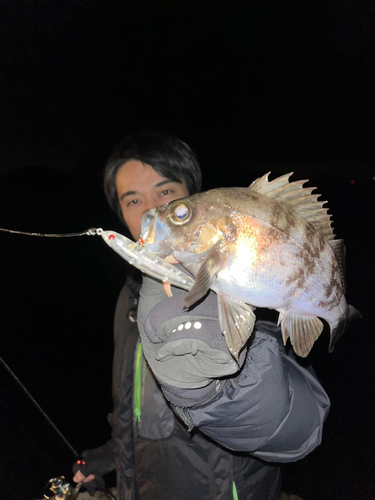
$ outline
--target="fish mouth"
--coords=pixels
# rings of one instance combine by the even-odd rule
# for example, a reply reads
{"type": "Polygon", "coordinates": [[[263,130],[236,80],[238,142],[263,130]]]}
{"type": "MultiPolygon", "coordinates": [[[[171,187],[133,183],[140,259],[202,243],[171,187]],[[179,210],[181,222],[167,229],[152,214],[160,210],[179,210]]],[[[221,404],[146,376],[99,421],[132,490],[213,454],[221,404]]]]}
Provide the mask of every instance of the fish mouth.
{"type": "Polygon", "coordinates": [[[141,228],[141,234],[140,241],[146,246],[147,250],[156,254],[161,257],[165,257],[170,254],[172,250],[165,244],[165,241],[170,232],[170,230],[167,225],[163,223],[158,219],[156,209],[151,209],[144,213],[142,217],[141,228]]]}

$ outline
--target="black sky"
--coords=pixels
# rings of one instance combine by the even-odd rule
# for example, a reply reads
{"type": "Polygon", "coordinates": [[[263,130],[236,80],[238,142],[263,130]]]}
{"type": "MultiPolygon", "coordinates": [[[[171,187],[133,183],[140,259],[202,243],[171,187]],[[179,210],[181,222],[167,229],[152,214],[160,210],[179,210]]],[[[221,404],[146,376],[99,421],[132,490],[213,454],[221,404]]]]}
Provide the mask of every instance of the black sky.
{"type": "Polygon", "coordinates": [[[185,137],[213,165],[223,166],[224,162],[272,157],[278,160],[331,158],[343,160],[368,161],[373,158],[374,65],[373,5],[359,1],[339,2],[231,2],[105,1],[29,1],[2,2],[1,12],[2,94],[2,169],[21,165],[40,164],[70,169],[104,160],[114,141],[128,131],[144,127],[170,130],[185,137]]]}
{"type": "MultiPolygon", "coordinates": [[[[322,446],[304,461],[285,469],[285,486],[309,500],[372,498],[374,491],[372,450],[369,437],[373,436],[373,280],[372,265],[375,134],[374,3],[369,1],[215,1],[95,0],[35,1],[3,0],[0,5],[0,227],[42,232],[72,232],[93,226],[124,230],[106,205],[101,187],[101,172],[114,143],[133,130],[160,130],[179,136],[191,145],[201,160],[206,187],[245,185],[270,169],[275,175],[295,171],[295,178],[309,178],[329,202],[338,236],[345,239],[348,259],[348,300],[366,316],[345,334],[333,354],[327,355],[327,337],[321,338],[311,357],[333,403],[322,446]]],[[[125,265],[98,239],[49,240],[1,234],[1,354],[78,451],[102,444],[110,434],[105,415],[111,410],[112,321],[116,297],[124,279],[125,265]]],[[[29,493],[32,499],[52,474],[64,473],[68,476],[72,455],[47,428],[3,369],[1,373],[2,427],[5,472],[0,477],[0,498],[29,493]],[[25,464],[21,476],[16,466],[25,464]]]]}

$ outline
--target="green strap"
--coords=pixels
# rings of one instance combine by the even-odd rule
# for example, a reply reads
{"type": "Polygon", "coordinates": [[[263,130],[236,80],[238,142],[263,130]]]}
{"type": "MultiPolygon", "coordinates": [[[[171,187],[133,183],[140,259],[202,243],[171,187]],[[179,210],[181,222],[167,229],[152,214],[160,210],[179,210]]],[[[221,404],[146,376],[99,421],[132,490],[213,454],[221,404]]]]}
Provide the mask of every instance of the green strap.
{"type": "Polygon", "coordinates": [[[233,500],[239,500],[239,499],[236,486],[235,482],[233,480],[233,486],[232,490],[233,494],[233,500]]]}
{"type": "Polygon", "coordinates": [[[134,408],[135,416],[138,422],[142,421],[141,420],[141,378],[142,356],[143,351],[142,348],[142,344],[138,343],[136,351],[136,365],[135,369],[134,392],[134,408]]]}

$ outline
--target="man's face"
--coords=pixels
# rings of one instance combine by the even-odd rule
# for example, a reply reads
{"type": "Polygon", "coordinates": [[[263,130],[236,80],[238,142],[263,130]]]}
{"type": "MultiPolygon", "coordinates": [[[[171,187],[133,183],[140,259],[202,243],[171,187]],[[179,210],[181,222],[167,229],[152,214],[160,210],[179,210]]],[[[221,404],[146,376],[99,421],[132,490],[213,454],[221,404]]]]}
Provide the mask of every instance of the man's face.
{"type": "Polygon", "coordinates": [[[166,178],[157,173],[152,167],[137,160],[130,160],[120,167],[117,173],[116,180],[116,189],[122,213],[125,221],[134,239],[137,240],[141,232],[141,221],[143,213],[148,210],[180,198],[188,196],[188,189],[183,181],[180,183],[166,178]]]}

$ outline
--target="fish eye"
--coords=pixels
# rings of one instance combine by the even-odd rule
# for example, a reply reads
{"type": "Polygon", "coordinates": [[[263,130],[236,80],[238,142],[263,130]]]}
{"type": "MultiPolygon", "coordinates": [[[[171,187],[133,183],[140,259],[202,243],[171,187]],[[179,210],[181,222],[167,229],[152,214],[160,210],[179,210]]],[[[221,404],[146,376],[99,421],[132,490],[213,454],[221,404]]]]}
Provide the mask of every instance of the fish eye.
{"type": "Polygon", "coordinates": [[[181,225],[189,221],[191,217],[192,213],[191,207],[184,203],[179,203],[174,205],[173,205],[170,210],[168,218],[173,225],[181,225]]]}
{"type": "Polygon", "coordinates": [[[174,211],[174,215],[180,220],[185,220],[188,215],[189,212],[187,207],[184,205],[180,205],[176,207],[174,211]]]}

